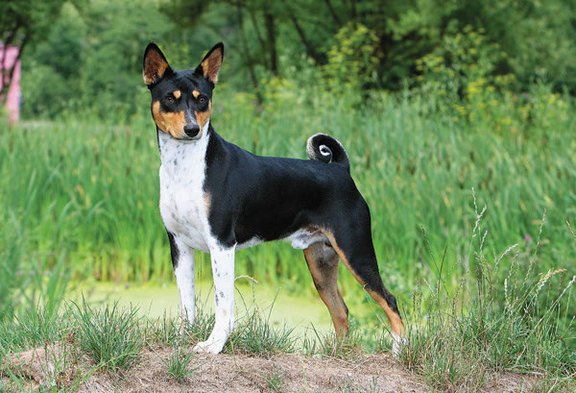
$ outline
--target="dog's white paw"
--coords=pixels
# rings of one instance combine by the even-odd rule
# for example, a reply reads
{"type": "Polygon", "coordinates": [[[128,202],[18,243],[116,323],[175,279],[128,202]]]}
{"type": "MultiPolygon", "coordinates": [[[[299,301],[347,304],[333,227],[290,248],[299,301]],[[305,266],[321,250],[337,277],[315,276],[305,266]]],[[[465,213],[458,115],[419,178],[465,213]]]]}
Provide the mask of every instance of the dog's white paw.
{"type": "Polygon", "coordinates": [[[394,334],[393,335],[393,336],[392,354],[397,358],[399,357],[403,349],[408,346],[408,339],[405,337],[400,337],[394,334]]]}
{"type": "Polygon", "coordinates": [[[207,340],[199,343],[192,349],[196,353],[200,353],[217,354],[221,352],[224,346],[225,340],[213,340],[210,338],[207,340]]]}

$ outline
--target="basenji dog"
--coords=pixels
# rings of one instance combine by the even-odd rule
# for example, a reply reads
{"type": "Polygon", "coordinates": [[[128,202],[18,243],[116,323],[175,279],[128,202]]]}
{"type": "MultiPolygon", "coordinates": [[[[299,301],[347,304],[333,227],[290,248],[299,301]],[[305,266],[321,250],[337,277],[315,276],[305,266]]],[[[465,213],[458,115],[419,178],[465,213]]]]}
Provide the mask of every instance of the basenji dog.
{"type": "Polygon", "coordinates": [[[214,284],[215,324],[207,340],[196,345],[194,351],[215,354],[221,352],[234,326],[235,251],[267,241],[282,239],[290,241],[294,248],[302,249],[316,288],[329,311],[337,336],[342,337],[348,333],[348,310],[337,286],[338,264],[341,260],[362,286],[383,309],[390,323],[394,341],[393,350],[396,354],[405,342],[405,330],[395,299],[384,286],[380,276],[372,240],[369,208],[350,175],[350,165],[347,153],[340,142],[325,134],[312,135],[306,143],[309,160],[256,156],[223,139],[214,129],[211,122],[212,97],[224,57],[224,46],[219,42],[208,52],[195,69],[174,71],[156,44],[150,43],[145,50],[143,62],[143,78],[151,93],[151,114],[156,126],[161,162],[159,173],[160,183],[160,212],[168,235],[173,265],[180,298],[180,309],[185,322],[193,324],[195,316],[195,269],[194,250],[209,251],[214,284]]]}

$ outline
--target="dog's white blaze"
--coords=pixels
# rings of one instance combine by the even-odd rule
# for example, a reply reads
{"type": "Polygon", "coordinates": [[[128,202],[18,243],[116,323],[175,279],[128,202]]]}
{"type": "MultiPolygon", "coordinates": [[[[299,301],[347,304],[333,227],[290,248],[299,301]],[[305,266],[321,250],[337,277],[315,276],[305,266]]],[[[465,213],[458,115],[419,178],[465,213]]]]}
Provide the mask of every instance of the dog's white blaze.
{"type": "Polygon", "coordinates": [[[199,139],[191,140],[177,140],[164,133],[159,132],[159,141],[161,164],[159,173],[160,177],[160,210],[163,221],[168,231],[178,236],[180,240],[191,248],[208,251],[208,240],[212,238],[208,221],[208,214],[205,202],[205,194],[203,188],[205,177],[206,164],[205,159],[209,137],[208,130],[209,122],[207,122],[199,139]]]}
{"type": "Polygon", "coordinates": [[[217,245],[213,245],[210,250],[215,296],[215,325],[209,337],[206,341],[198,343],[194,348],[194,352],[204,352],[214,354],[221,352],[234,326],[234,265],[235,247],[229,248],[222,248],[217,245]]]}
{"type": "Polygon", "coordinates": [[[193,248],[208,252],[211,256],[215,294],[215,326],[207,341],[196,344],[195,351],[215,354],[221,351],[230,334],[234,324],[234,256],[235,248],[225,248],[218,244],[210,229],[204,189],[206,166],[205,159],[209,138],[207,122],[199,139],[184,141],[175,139],[163,133],[159,133],[159,140],[161,161],[160,174],[160,207],[161,215],[167,230],[173,234],[180,254],[175,272],[183,310],[189,322],[193,322],[195,310],[194,293],[194,269],[193,248]]]}
{"type": "MultiPolygon", "coordinates": [[[[180,302],[180,310],[182,321],[187,321],[191,326],[194,322],[195,318],[195,269],[194,250],[189,247],[175,236],[174,240],[178,249],[178,258],[176,267],[174,270],[176,278],[177,286],[179,290],[180,302]]],[[[182,328],[185,326],[183,323],[182,328]]]]}

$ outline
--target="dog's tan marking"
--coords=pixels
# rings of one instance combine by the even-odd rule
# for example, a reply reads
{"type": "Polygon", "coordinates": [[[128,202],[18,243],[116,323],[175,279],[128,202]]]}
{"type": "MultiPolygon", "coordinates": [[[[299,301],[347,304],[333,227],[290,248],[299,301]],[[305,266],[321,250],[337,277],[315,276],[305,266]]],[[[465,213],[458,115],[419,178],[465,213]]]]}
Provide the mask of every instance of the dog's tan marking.
{"type": "Polygon", "coordinates": [[[376,292],[369,289],[366,289],[371,296],[384,310],[387,316],[391,326],[392,330],[398,337],[403,338],[405,337],[405,330],[404,325],[401,319],[397,313],[392,310],[385,299],[376,292]]]}
{"type": "Polygon", "coordinates": [[[155,101],[152,106],[152,110],[154,119],[156,123],[160,130],[171,135],[176,138],[185,138],[184,127],[186,123],[185,119],[185,115],[183,111],[177,112],[165,112],[161,111],[160,105],[160,101],[155,101]]]}
{"type": "Polygon", "coordinates": [[[330,242],[332,246],[336,251],[342,261],[356,279],[367,291],[371,296],[383,309],[388,319],[394,334],[401,338],[405,338],[405,329],[402,321],[400,317],[388,304],[386,300],[378,293],[366,287],[366,282],[355,272],[342,249],[338,245],[334,236],[330,231],[323,231],[323,232],[330,242]]]}
{"type": "Polygon", "coordinates": [[[200,94],[200,91],[196,90],[194,90],[193,89],[192,94],[194,98],[198,98],[200,94]]]}
{"type": "Polygon", "coordinates": [[[182,94],[180,90],[174,90],[176,91],[172,91],[174,92],[172,93],[175,98],[178,99],[180,98],[182,94]]]}
{"type": "Polygon", "coordinates": [[[154,50],[152,50],[147,53],[144,64],[143,78],[146,85],[150,85],[156,82],[161,79],[164,75],[169,66],[160,53],[154,50]]]}
{"type": "Polygon", "coordinates": [[[348,334],[348,311],[337,285],[338,269],[338,254],[321,243],[314,243],[303,251],[316,288],[322,300],[328,309],[338,338],[342,338],[348,334]]]}
{"type": "Polygon", "coordinates": [[[198,126],[202,129],[208,121],[210,117],[211,113],[211,101],[209,101],[208,104],[208,108],[206,111],[200,112],[194,112],[198,126]]]}

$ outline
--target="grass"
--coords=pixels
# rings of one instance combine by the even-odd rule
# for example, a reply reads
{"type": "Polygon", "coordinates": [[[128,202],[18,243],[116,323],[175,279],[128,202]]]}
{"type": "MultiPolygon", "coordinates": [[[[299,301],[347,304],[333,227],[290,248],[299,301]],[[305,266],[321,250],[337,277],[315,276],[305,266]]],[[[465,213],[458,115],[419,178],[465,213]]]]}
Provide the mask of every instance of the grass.
{"type": "MultiPolygon", "coordinates": [[[[214,99],[213,125],[225,138],[258,154],[303,157],[306,137],[318,131],[328,132],[341,139],[350,154],[353,177],[371,207],[375,248],[386,284],[397,297],[410,330],[410,346],[401,356],[404,365],[425,377],[432,388],[443,390],[476,390],[485,384],[488,373],[503,370],[540,375],[542,390],[569,387],[576,371],[575,303],[573,296],[576,254],[575,218],[576,214],[576,140],[571,136],[576,125],[574,100],[540,91],[530,92],[531,113],[526,117],[513,101],[502,101],[497,114],[463,119],[448,111],[433,111],[439,98],[408,93],[396,96],[379,95],[361,106],[344,96],[282,92],[256,113],[245,96],[219,90],[214,99]]],[[[62,308],[63,295],[78,279],[164,281],[173,279],[168,247],[157,206],[159,164],[154,131],[148,115],[136,114],[129,124],[103,124],[84,119],[65,119],[57,123],[30,123],[0,131],[0,253],[0,361],[11,353],[64,340],[72,333],[74,343],[99,366],[118,370],[133,365],[145,341],[175,346],[179,324],[175,320],[140,321],[131,310],[93,308],[85,304],[62,308]]],[[[340,285],[359,335],[344,342],[317,335],[304,344],[307,353],[346,358],[360,351],[386,349],[390,346],[381,312],[346,270],[341,270],[340,285]]],[[[246,274],[265,284],[316,296],[303,256],[284,244],[272,244],[237,253],[237,275],[246,274]]],[[[242,317],[225,351],[269,355],[298,349],[288,329],[272,329],[267,318],[258,312],[242,317]]],[[[200,313],[195,324],[187,330],[190,345],[208,337],[214,318],[200,313]]],[[[197,254],[199,279],[211,279],[208,256],[197,254]]],[[[184,359],[175,359],[176,364],[183,367],[184,359]]]]}
{"type": "MultiPolygon", "coordinates": [[[[441,279],[429,290],[433,293],[427,298],[415,293],[410,318],[410,347],[403,352],[402,359],[406,366],[422,374],[431,386],[439,390],[450,391],[458,390],[477,391],[483,387],[490,372],[503,370],[547,376],[554,375],[557,385],[566,377],[571,378],[576,372],[576,360],[574,348],[576,322],[571,310],[572,304],[571,293],[576,280],[576,275],[570,276],[562,269],[550,270],[538,273],[535,267],[540,261],[538,254],[544,225],[540,228],[538,240],[533,248],[522,248],[517,245],[510,246],[499,255],[488,257],[484,250],[487,234],[482,224],[483,212],[476,211],[476,224],[474,228],[472,245],[477,244],[474,256],[477,260],[480,271],[475,279],[462,281],[456,290],[444,286],[441,279]],[[511,264],[503,264],[503,258],[510,258],[511,264]]],[[[449,260],[441,259],[440,263],[442,270],[456,268],[449,260]]]]}
{"type": "Polygon", "coordinates": [[[129,368],[136,361],[144,343],[135,309],[121,310],[117,308],[117,304],[107,306],[102,309],[94,308],[83,302],[80,306],[75,304],[76,318],[79,324],[78,339],[80,348],[91,357],[94,362],[100,367],[111,370],[120,370],[129,368]]]}
{"type": "Polygon", "coordinates": [[[225,352],[234,353],[238,352],[243,353],[254,354],[259,356],[270,357],[274,354],[293,352],[295,347],[295,341],[291,334],[293,329],[288,328],[285,326],[281,328],[273,328],[269,322],[269,313],[267,319],[263,316],[261,311],[255,309],[251,311],[247,311],[245,315],[240,318],[225,348],[225,352]]]}
{"type": "Polygon", "coordinates": [[[367,347],[371,346],[369,337],[376,334],[373,329],[364,336],[360,335],[358,330],[351,328],[348,336],[339,339],[333,332],[323,335],[313,328],[314,337],[304,337],[302,344],[303,351],[308,355],[320,355],[326,357],[330,357],[348,360],[357,358],[363,354],[367,347]]]}
{"type": "Polygon", "coordinates": [[[266,374],[264,377],[268,391],[274,393],[278,393],[282,392],[285,383],[284,381],[285,377],[280,370],[274,369],[266,374]]]}
{"type": "Polygon", "coordinates": [[[174,380],[179,383],[183,383],[193,374],[194,370],[190,368],[190,364],[193,358],[193,354],[181,348],[176,348],[172,353],[166,365],[166,369],[168,376],[174,380]]]}
{"type": "MultiPolygon", "coordinates": [[[[359,188],[371,206],[376,250],[389,286],[405,297],[423,275],[429,276],[434,267],[426,264],[426,250],[420,238],[420,228],[426,228],[431,248],[438,252],[445,249],[449,256],[475,261],[463,252],[471,231],[471,192],[472,188],[488,207],[492,249],[502,249],[523,239],[536,237],[542,210],[548,209],[547,239],[555,244],[554,249],[545,248],[549,266],[564,265],[576,256],[564,227],[566,218],[573,221],[576,207],[574,189],[566,186],[576,182],[574,142],[569,136],[576,122],[576,115],[551,125],[545,135],[525,133],[495,134],[482,122],[464,123],[442,113],[429,115],[418,98],[377,97],[369,107],[353,110],[345,99],[326,98],[296,107],[287,100],[257,115],[240,100],[222,93],[215,97],[213,122],[217,130],[228,139],[258,154],[305,157],[305,141],[310,134],[320,131],[330,132],[342,140],[352,158],[352,171],[359,188]]],[[[158,157],[153,127],[146,114],[127,125],[102,125],[75,119],[38,126],[30,125],[4,130],[0,135],[0,202],[5,207],[0,218],[11,229],[1,233],[3,259],[18,265],[6,271],[29,270],[36,260],[43,259],[49,264],[59,257],[54,250],[65,250],[63,257],[75,278],[93,277],[104,280],[169,280],[172,276],[164,230],[158,212],[158,157]]],[[[303,259],[286,244],[262,246],[241,252],[237,259],[238,272],[275,285],[279,282],[295,291],[313,290],[305,263],[297,263],[303,259]]],[[[211,276],[206,257],[199,254],[199,274],[206,279],[211,276]]],[[[8,281],[0,288],[20,287],[19,279],[8,281]]],[[[463,272],[454,272],[453,282],[463,272]]],[[[354,281],[346,273],[342,280],[354,281]]]]}
{"type": "MultiPolygon", "coordinates": [[[[443,289],[440,281],[428,289],[435,293],[419,299],[433,299],[431,303],[423,305],[416,298],[407,313],[410,344],[401,355],[401,361],[408,368],[423,376],[431,388],[443,391],[480,391],[495,372],[510,371],[536,375],[535,391],[560,391],[573,389],[576,360],[568,342],[574,336],[564,337],[564,332],[574,332],[573,319],[567,326],[561,327],[562,320],[553,316],[566,311],[571,299],[571,290],[576,278],[572,278],[560,293],[552,290],[561,273],[554,272],[542,274],[520,268],[524,254],[518,253],[513,258],[519,258],[506,279],[508,304],[491,303],[498,296],[495,288],[503,284],[490,281],[490,266],[495,268],[503,257],[486,263],[486,274],[472,283],[468,290],[464,284],[455,294],[443,289]],[[550,302],[535,302],[536,298],[547,292],[554,295],[550,302]],[[474,295],[476,301],[464,303],[474,295]],[[486,291],[477,291],[485,285],[486,291]],[[544,309],[538,304],[548,304],[544,309]],[[442,304],[451,304],[448,309],[442,304]]],[[[83,304],[59,308],[57,318],[46,320],[40,316],[29,318],[25,325],[21,321],[1,323],[0,338],[9,330],[14,337],[26,337],[29,331],[38,331],[37,325],[45,325],[45,331],[61,333],[41,336],[43,343],[36,338],[29,341],[13,340],[5,350],[5,355],[32,347],[54,348],[59,346],[66,350],[46,352],[55,366],[49,373],[41,391],[73,391],[96,370],[126,371],[135,365],[145,342],[150,347],[157,345],[170,346],[173,350],[166,363],[166,376],[179,383],[188,382],[194,375],[195,368],[190,367],[194,356],[189,352],[196,342],[205,339],[213,324],[213,319],[205,317],[201,311],[194,325],[188,328],[184,336],[177,334],[179,321],[167,317],[155,320],[136,318],[134,309],[120,310],[114,305],[97,308],[83,304]],[[94,362],[92,367],[80,366],[82,356],[87,356],[94,362]]],[[[259,310],[253,309],[238,319],[237,328],[226,347],[225,352],[267,357],[292,351],[303,352],[307,355],[349,360],[357,359],[374,347],[374,338],[381,334],[381,328],[366,331],[360,336],[354,328],[350,337],[339,341],[332,335],[324,337],[316,334],[317,340],[306,338],[301,343],[286,330],[272,328],[259,310]]],[[[0,375],[7,375],[14,390],[25,391],[25,375],[0,367],[0,375]]],[[[281,391],[284,381],[282,373],[274,371],[263,376],[269,391],[281,391]]],[[[357,389],[351,385],[344,389],[357,389]]]]}

